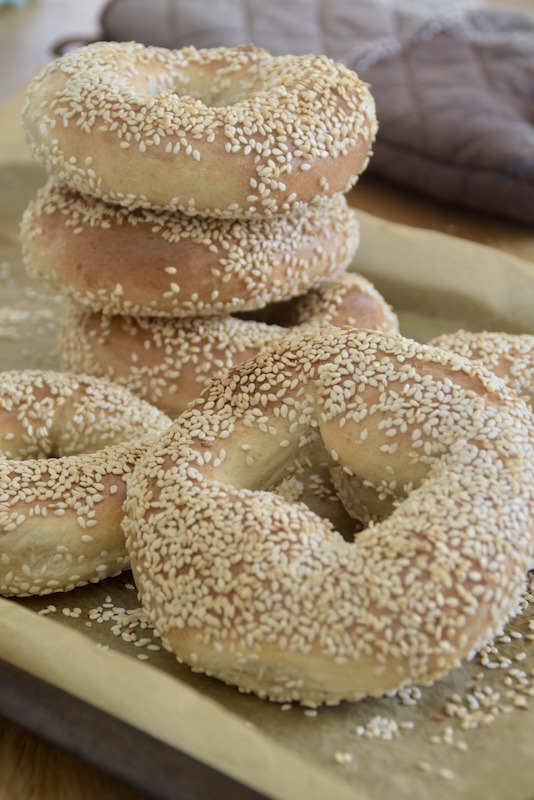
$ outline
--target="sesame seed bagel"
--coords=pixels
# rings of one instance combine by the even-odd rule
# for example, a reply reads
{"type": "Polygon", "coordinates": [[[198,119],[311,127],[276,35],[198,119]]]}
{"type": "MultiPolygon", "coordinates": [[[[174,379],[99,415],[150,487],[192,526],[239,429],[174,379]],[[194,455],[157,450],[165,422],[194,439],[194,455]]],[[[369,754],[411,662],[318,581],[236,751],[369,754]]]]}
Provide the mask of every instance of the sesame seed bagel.
{"type": "MultiPolygon", "coordinates": [[[[510,334],[502,332],[469,332],[461,330],[454,333],[443,334],[430,340],[427,344],[438,347],[482,364],[500,378],[520,396],[532,405],[534,401],[534,336],[526,334],[510,334]]],[[[374,521],[384,514],[385,509],[392,510],[396,501],[395,487],[391,488],[389,481],[386,476],[379,487],[369,485],[349,476],[339,467],[333,467],[330,471],[334,486],[350,516],[364,524],[374,521]]]]}
{"type": "Polygon", "coordinates": [[[377,127],[374,102],[368,87],[354,72],[322,55],[273,56],[265,50],[251,46],[228,48],[172,50],[130,42],[100,42],[70,51],[41,70],[28,85],[21,119],[34,157],[62,182],[109,202],[128,206],[177,210],[194,215],[239,217],[283,214],[294,210],[295,203],[311,203],[318,197],[348,190],[366,166],[377,127]]]}
{"type": "Polygon", "coordinates": [[[344,195],[337,195],[320,206],[268,220],[224,220],[142,209],[131,211],[84,196],[49,181],[26,210],[21,225],[22,253],[27,270],[31,275],[50,280],[83,306],[109,314],[127,314],[135,316],[185,317],[230,313],[258,308],[303,292],[311,285],[346,267],[354,256],[359,242],[359,227],[355,211],[348,206],[344,195]]]}
{"type": "Polygon", "coordinates": [[[63,591],[116,574],[129,565],[121,523],[126,480],[144,449],[169,426],[170,420],[161,412],[124,389],[97,378],[45,371],[27,370],[0,373],[0,595],[40,595],[63,591]]]}
{"type": "Polygon", "coordinates": [[[444,334],[432,339],[430,344],[482,363],[500,377],[518,394],[526,397],[534,404],[534,336],[526,334],[510,334],[503,332],[470,332],[461,330],[454,333],[444,334]]]}
{"type": "Polygon", "coordinates": [[[62,365],[66,370],[106,377],[121,384],[174,417],[181,413],[189,402],[196,398],[213,377],[257,354],[261,350],[288,336],[328,325],[348,325],[386,331],[398,331],[398,318],[371,283],[361,276],[351,273],[342,273],[339,277],[329,279],[300,297],[267,307],[258,314],[258,319],[246,319],[230,316],[178,319],[157,319],[102,315],[74,305],[67,312],[59,330],[58,347],[62,365]]]}
{"type": "Polygon", "coordinates": [[[534,548],[534,433],[529,407],[489,371],[453,354],[394,335],[333,327],[285,340],[216,379],[142,458],[129,481],[123,524],[137,588],[153,624],[178,657],[192,667],[268,699],[316,704],[379,695],[407,684],[432,682],[457,666],[491,638],[517,610],[534,548]],[[385,476],[397,486],[397,505],[390,515],[346,541],[330,524],[301,503],[293,504],[272,491],[286,475],[309,463],[335,463],[377,487],[385,476]]]}

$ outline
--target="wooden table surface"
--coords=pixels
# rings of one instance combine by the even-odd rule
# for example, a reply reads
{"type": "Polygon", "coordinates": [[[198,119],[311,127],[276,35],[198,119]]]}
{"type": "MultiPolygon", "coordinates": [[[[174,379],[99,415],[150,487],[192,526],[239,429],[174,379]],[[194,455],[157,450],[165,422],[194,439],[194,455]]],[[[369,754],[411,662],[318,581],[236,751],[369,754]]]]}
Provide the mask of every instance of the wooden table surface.
{"type": "MultiPolygon", "coordinates": [[[[0,800],[135,800],[141,797],[137,792],[64,751],[0,716],[0,800]]],[[[99,0],[30,0],[25,5],[0,8],[0,105],[16,93],[40,66],[52,58],[52,46],[62,38],[80,35],[92,38],[99,30],[98,19],[103,3],[99,0]]],[[[350,198],[351,204],[386,219],[443,232],[497,247],[534,262],[534,234],[530,226],[486,216],[429,200],[417,194],[365,175],[350,198]]],[[[495,0],[496,4],[514,6],[534,12],[534,0],[495,0]]]]}

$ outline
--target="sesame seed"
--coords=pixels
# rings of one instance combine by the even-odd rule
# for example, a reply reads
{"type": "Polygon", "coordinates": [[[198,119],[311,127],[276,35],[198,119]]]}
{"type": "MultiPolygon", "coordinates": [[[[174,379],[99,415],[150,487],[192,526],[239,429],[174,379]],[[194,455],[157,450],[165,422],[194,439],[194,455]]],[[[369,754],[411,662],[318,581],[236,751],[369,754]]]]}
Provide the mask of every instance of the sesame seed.
{"type": "Polygon", "coordinates": [[[377,131],[374,101],[368,86],[353,71],[323,55],[276,56],[253,46],[225,48],[171,50],[129,42],[99,42],[70,51],[41,70],[27,87],[23,109],[24,125],[33,156],[78,192],[96,195],[107,203],[127,207],[175,210],[190,213],[192,208],[206,216],[229,216],[234,218],[279,216],[294,202],[308,204],[326,193],[344,192],[366,166],[377,131]],[[216,175],[221,151],[231,158],[233,182],[198,181],[188,162],[203,163],[216,175]],[[196,84],[195,74],[210,70],[210,91],[196,84]],[[152,184],[145,182],[143,164],[150,153],[152,184]],[[251,188],[258,187],[258,202],[246,200],[251,188]],[[140,94],[139,81],[151,87],[140,94]]]}
{"type": "MultiPolygon", "coordinates": [[[[352,260],[359,244],[359,227],[356,212],[349,207],[344,195],[336,195],[317,207],[307,206],[298,212],[271,218],[235,221],[145,209],[131,210],[103,202],[89,195],[80,195],[51,177],[25,210],[21,225],[22,252],[27,271],[35,277],[46,278],[84,308],[112,315],[173,318],[209,317],[262,309],[267,305],[305,293],[321,281],[339,276],[352,260]],[[61,244],[62,258],[50,250],[56,235],[61,244]],[[135,256],[127,243],[133,235],[138,243],[135,256]],[[83,232],[84,244],[82,249],[73,231],[83,232]],[[85,278],[89,272],[94,278],[89,287],[85,278]]],[[[384,311],[384,318],[393,314],[384,311]]]]}
{"type": "MultiPolygon", "coordinates": [[[[121,508],[125,495],[125,480],[148,442],[170,425],[170,420],[155,408],[123,388],[95,378],[41,370],[3,372],[0,384],[1,434],[9,429],[18,445],[13,452],[0,451],[0,529],[5,533],[16,532],[16,537],[4,541],[1,576],[2,595],[21,596],[61,591],[120,572],[129,562],[120,523],[121,508]],[[28,548],[36,557],[21,562],[28,548]],[[80,536],[79,528],[92,530],[80,536]]],[[[65,609],[63,615],[79,616],[79,609],[65,609]]]]}
{"type": "MultiPolygon", "coordinates": [[[[124,529],[141,600],[162,636],[177,644],[184,630],[188,644],[178,651],[187,664],[189,648],[195,653],[195,668],[279,702],[299,701],[310,710],[321,703],[350,699],[436,680],[481,646],[481,665],[487,664],[483,648],[517,610],[531,561],[530,515],[534,460],[529,407],[485,368],[454,354],[395,335],[348,328],[329,327],[285,339],[216,378],[140,462],[128,484],[124,529]],[[337,489],[345,506],[350,504],[351,477],[342,470],[347,465],[361,482],[365,505],[376,509],[376,518],[348,542],[326,521],[275,492],[277,486],[300,467],[326,461],[330,469],[345,477],[337,489]],[[376,456],[391,427],[398,429],[406,424],[405,438],[397,434],[398,450],[384,452],[381,476],[377,478],[376,456]],[[412,452],[411,425],[432,448],[412,452]],[[218,455],[222,437],[229,457],[215,468],[206,454],[218,455]],[[351,687],[338,692],[332,687],[332,669],[351,687]],[[329,665],[323,677],[314,653],[329,665]],[[367,442],[359,439],[362,424],[370,431],[367,442]],[[257,666],[272,652],[266,672],[257,666]],[[417,530],[417,558],[410,557],[417,530]],[[296,446],[279,448],[286,438],[296,446]],[[371,658],[375,669],[361,668],[371,658]],[[487,618],[483,629],[474,623],[487,618]],[[397,668],[386,668],[390,657],[397,668]],[[253,464],[245,459],[253,451],[253,464]]],[[[401,730],[393,718],[375,718],[356,730],[366,737],[397,737],[401,730]]],[[[491,717],[493,699],[472,694],[467,703],[491,717]]],[[[446,728],[439,741],[454,746],[452,731],[446,728]]]]}
{"type": "MultiPolygon", "coordinates": [[[[91,313],[74,304],[68,309],[60,325],[58,347],[63,368],[73,372],[110,378],[175,418],[217,375],[251,357],[269,345],[286,338],[289,332],[298,333],[315,330],[328,325],[358,324],[364,328],[391,331],[398,331],[398,320],[382,297],[368,281],[353,272],[342,274],[325,280],[293,301],[297,323],[290,329],[277,323],[276,317],[270,323],[226,315],[207,317],[191,316],[185,319],[165,319],[91,313]],[[113,352],[130,354],[130,360],[124,357],[109,359],[113,352]],[[353,309],[359,305],[365,310],[357,318],[353,309]]],[[[281,403],[281,414],[287,413],[281,403]]]]}

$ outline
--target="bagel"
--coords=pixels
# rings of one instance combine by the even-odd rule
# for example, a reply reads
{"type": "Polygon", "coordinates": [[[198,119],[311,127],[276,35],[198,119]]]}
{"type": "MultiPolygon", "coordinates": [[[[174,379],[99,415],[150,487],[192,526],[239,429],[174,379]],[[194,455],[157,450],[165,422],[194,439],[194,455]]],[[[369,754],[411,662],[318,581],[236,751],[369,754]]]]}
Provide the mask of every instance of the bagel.
{"type": "Polygon", "coordinates": [[[297,205],[350,189],[366,165],[377,128],[374,102],[368,87],[350,70],[323,55],[275,56],[253,45],[228,48],[171,50],[132,42],[98,42],[70,51],[38,72],[27,87],[21,115],[30,151],[60,182],[114,204],[180,211],[189,215],[242,217],[279,215],[294,211],[297,205]]]}
{"type": "Polygon", "coordinates": [[[129,565],[121,524],[126,479],[145,447],[170,425],[170,420],[161,412],[122,388],[96,378],[37,370],[25,370],[0,373],[0,532],[2,547],[0,563],[0,594],[8,596],[42,595],[63,591],[116,574],[129,565]]]}
{"type": "Polygon", "coordinates": [[[197,397],[214,376],[251,357],[272,343],[290,335],[328,325],[350,325],[388,331],[398,331],[398,320],[388,304],[367,280],[357,274],[343,273],[293,300],[267,307],[257,314],[260,321],[229,316],[180,319],[154,319],[104,315],[87,311],[75,305],[68,310],[59,328],[58,349],[63,369],[105,377],[121,384],[174,417],[181,413],[189,402],[197,397]]]}
{"type": "MultiPolygon", "coordinates": [[[[517,393],[532,404],[534,400],[534,336],[525,334],[511,334],[499,332],[469,332],[461,330],[454,333],[442,334],[429,341],[429,345],[441,348],[480,363],[500,378],[517,393]]],[[[386,476],[377,488],[346,474],[340,467],[333,466],[330,471],[331,478],[336,491],[349,515],[361,524],[368,524],[383,515],[386,509],[392,510],[396,501],[395,492],[391,490],[386,476]]]]}
{"type": "Polygon", "coordinates": [[[431,340],[430,344],[482,363],[505,381],[516,393],[529,399],[530,403],[534,405],[534,335],[524,334],[511,334],[503,332],[470,332],[462,330],[453,333],[443,334],[431,340]]]}
{"type": "Polygon", "coordinates": [[[288,298],[306,290],[308,286],[345,268],[353,258],[359,244],[359,229],[356,213],[349,208],[344,195],[338,195],[319,207],[308,207],[301,212],[267,220],[220,220],[147,210],[131,211],[106,204],[49,182],[25,210],[21,226],[22,251],[26,268],[34,277],[45,278],[61,288],[75,301],[89,308],[106,313],[138,316],[185,317],[232,313],[259,308],[268,303],[288,298]]]}
{"type": "Polygon", "coordinates": [[[486,369],[453,354],[394,335],[333,327],[285,340],[216,379],[143,456],[128,483],[123,525],[138,593],[153,625],[181,662],[262,697],[315,705],[384,694],[406,685],[431,683],[456,667],[491,639],[518,609],[534,547],[534,431],[528,406],[486,369]],[[272,491],[289,472],[312,463],[335,463],[377,487],[385,477],[396,490],[397,504],[391,515],[346,541],[331,525],[301,503],[292,504],[272,491]]]}

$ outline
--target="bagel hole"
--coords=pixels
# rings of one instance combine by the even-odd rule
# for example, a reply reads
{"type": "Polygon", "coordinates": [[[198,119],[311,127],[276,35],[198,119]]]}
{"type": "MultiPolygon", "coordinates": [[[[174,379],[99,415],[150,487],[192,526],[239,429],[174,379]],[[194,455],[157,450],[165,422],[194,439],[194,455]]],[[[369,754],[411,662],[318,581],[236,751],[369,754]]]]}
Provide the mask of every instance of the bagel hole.
{"type": "Polygon", "coordinates": [[[148,91],[155,95],[169,91],[177,97],[182,98],[191,98],[200,102],[208,108],[222,108],[234,106],[249,98],[251,94],[262,89],[261,82],[253,76],[245,77],[247,74],[243,69],[219,76],[215,79],[201,70],[196,73],[191,69],[188,73],[178,72],[166,78],[159,76],[156,80],[153,75],[148,85],[148,91]]]}
{"type": "Polygon", "coordinates": [[[209,94],[205,91],[200,90],[196,91],[193,86],[189,86],[186,91],[179,91],[175,88],[171,89],[176,96],[181,98],[190,97],[201,102],[205,106],[213,108],[223,108],[235,105],[242,101],[243,97],[237,93],[223,92],[209,94]]]}
{"type": "Polygon", "coordinates": [[[307,467],[284,479],[275,489],[276,493],[291,502],[302,502],[313,512],[323,519],[328,519],[344,540],[348,542],[354,541],[356,535],[367,527],[365,521],[352,517],[345,508],[341,499],[336,491],[328,465],[307,467]]]}
{"type": "Polygon", "coordinates": [[[66,426],[64,430],[49,431],[47,435],[40,436],[26,432],[21,443],[19,434],[13,447],[0,448],[0,452],[7,458],[16,461],[47,461],[92,454],[121,443],[128,440],[120,431],[103,432],[99,437],[84,436],[84,432],[91,429],[80,427],[79,431],[75,426],[66,426]]]}
{"type": "Polygon", "coordinates": [[[48,432],[37,435],[33,429],[29,429],[25,426],[10,426],[9,430],[3,433],[3,438],[2,447],[0,447],[0,453],[3,457],[13,461],[46,460],[59,457],[55,442],[48,432]]]}
{"type": "Polygon", "coordinates": [[[46,460],[52,460],[57,459],[61,457],[61,454],[56,446],[53,444],[46,454],[45,454],[41,457],[45,459],[46,460]]]}
{"type": "Polygon", "coordinates": [[[302,323],[301,310],[302,296],[297,296],[288,299],[270,303],[259,309],[239,312],[232,315],[238,318],[247,321],[251,321],[263,323],[269,325],[274,325],[285,328],[289,328],[302,323]]]}
{"type": "Polygon", "coordinates": [[[62,452],[57,442],[51,439],[35,439],[25,442],[23,450],[21,447],[15,448],[11,451],[3,448],[1,452],[8,458],[15,461],[24,461],[35,460],[40,461],[55,460],[69,454],[62,452]]]}
{"type": "Polygon", "coordinates": [[[234,106],[244,102],[255,92],[262,90],[262,84],[258,77],[241,68],[232,68],[224,74],[218,74],[216,80],[207,79],[204,75],[200,75],[200,86],[195,86],[194,80],[190,88],[197,91],[196,97],[202,101],[206,106],[214,108],[222,108],[234,106]]]}
{"type": "Polygon", "coordinates": [[[23,462],[32,460],[37,461],[43,461],[54,460],[60,458],[60,454],[54,452],[44,451],[37,448],[28,448],[28,450],[23,453],[6,453],[5,451],[1,451],[4,456],[10,460],[23,462]]]}

